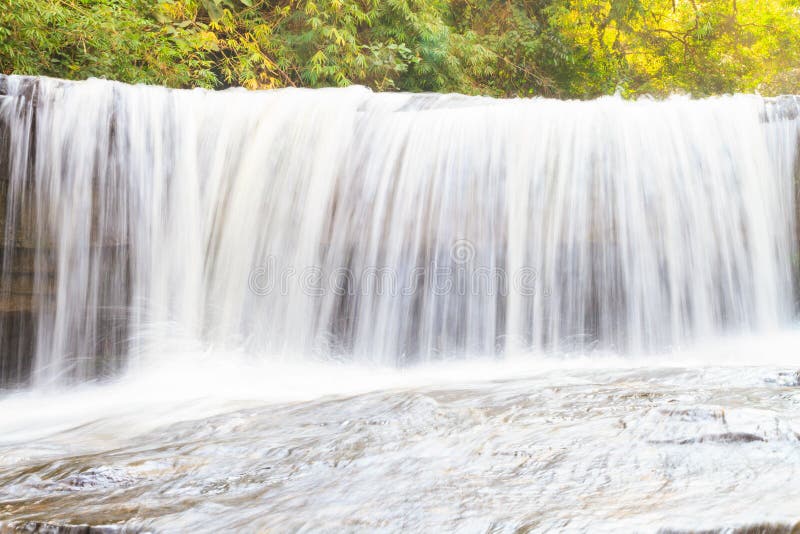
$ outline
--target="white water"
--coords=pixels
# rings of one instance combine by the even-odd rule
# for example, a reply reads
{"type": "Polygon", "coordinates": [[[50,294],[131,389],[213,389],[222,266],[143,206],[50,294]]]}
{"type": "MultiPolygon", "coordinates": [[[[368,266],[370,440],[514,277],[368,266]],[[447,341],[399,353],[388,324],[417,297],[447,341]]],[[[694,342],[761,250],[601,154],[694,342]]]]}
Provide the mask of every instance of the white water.
{"type": "Polygon", "coordinates": [[[253,362],[219,361],[220,354],[182,355],[172,365],[156,365],[104,385],[85,385],[58,392],[19,392],[0,400],[0,523],[24,526],[30,521],[58,525],[107,525],[154,532],[380,531],[539,532],[549,531],[594,532],[724,529],[773,524],[776,532],[789,532],[798,519],[800,462],[800,382],[795,370],[773,362],[795,360],[800,341],[796,333],[772,338],[737,339],[676,356],[669,366],[653,366],[652,360],[588,358],[562,362],[526,358],[503,362],[475,361],[424,366],[395,372],[339,366],[257,365],[253,362]],[[695,366],[698,355],[708,361],[758,362],[758,366],[695,366]]]}
{"type": "MultiPolygon", "coordinates": [[[[173,91],[94,80],[76,83],[10,77],[0,113],[9,131],[10,174],[6,242],[25,236],[37,255],[33,292],[40,310],[33,377],[36,384],[81,380],[112,372],[127,356],[191,348],[240,349],[263,358],[291,361],[312,357],[390,365],[507,353],[606,350],[630,353],[665,351],[730,332],[774,330],[786,325],[793,315],[792,260],[795,248],[793,182],[798,142],[797,105],[791,100],[776,104],[753,96],[628,102],[613,97],[585,103],[538,99],[503,101],[447,95],[374,94],[362,88],[257,92],[173,91]]],[[[3,285],[8,289],[13,254],[6,254],[3,285]]]]}
{"type": "Polygon", "coordinates": [[[613,97],[590,102],[471,98],[454,95],[374,94],[363,88],[253,92],[173,91],[94,80],[82,82],[0,77],[0,171],[8,177],[0,297],[35,309],[35,338],[31,347],[0,347],[0,382],[19,387],[0,396],[0,524],[112,525],[169,532],[239,530],[633,530],[731,528],[768,522],[792,525],[799,520],[800,444],[798,350],[793,277],[796,270],[795,191],[800,121],[796,99],[767,100],[751,96],[628,102],[613,97]],[[30,382],[12,372],[32,359],[30,382]]]}

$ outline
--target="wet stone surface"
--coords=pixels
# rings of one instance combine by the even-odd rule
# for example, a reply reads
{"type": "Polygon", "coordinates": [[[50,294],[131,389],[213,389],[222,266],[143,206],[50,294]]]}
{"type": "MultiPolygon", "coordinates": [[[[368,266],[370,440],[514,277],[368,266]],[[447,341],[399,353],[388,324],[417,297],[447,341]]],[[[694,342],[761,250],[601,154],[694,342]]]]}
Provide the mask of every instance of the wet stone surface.
{"type": "Polygon", "coordinates": [[[130,531],[310,530],[319,531],[402,530],[521,531],[554,529],[686,532],[736,528],[743,532],[790,532],[800,518],[800,392],[782,380],[792,370],[767,368],[557,371],[528,378],[452,386],[411,388],[290,403],[220,404],[217,415],[191,417],[104,442],[102,436],[114,433],[113,414],[58,433],[23,442],[6,442],[0,451],[0,520],[25,531],[50,532],[54,525],[96,525],[102,533],[114,528],[130,531]]]}

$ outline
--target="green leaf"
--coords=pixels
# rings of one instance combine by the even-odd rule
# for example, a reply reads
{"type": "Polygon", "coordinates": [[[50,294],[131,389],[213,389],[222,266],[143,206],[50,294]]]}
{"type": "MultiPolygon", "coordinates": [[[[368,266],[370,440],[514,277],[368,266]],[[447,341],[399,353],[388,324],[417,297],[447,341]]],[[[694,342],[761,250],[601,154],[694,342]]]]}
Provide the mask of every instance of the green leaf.
{"type": "Polygon", "coordinates": [[[208,14],[212,21],[216,21],[222,18],[222,16],[225,14],[220,6],[220,0],[200,0],[201,4],[208,14]]]}

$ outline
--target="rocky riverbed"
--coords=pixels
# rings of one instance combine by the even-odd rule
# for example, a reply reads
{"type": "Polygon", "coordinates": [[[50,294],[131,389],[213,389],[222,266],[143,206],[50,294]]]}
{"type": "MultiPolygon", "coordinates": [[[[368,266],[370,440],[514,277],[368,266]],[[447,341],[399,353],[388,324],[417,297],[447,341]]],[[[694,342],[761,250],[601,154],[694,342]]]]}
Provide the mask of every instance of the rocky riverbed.
{"type": "Polygon", "coordinates": [[[323,388],[325,373],[293,383],[265,379],[261,391],[256,378],[237,389],[221,384],[216,395],[202,399],[158,390],[159,379],[142,377],[51,396],[20,392],[0,400],[0,518],[6,527],[50,532],[54,526],[100,525],[111,531],[344,531],[383,530],[505,532],[558,529],[604,531],[702,531],[722,529],[791,532],[800,520],[800,378],[796,369],[776,366],[555,368],[512,379],[474,366],[449,376],[413,373],[400,380],[375,377],[376,391],[346,391],[347,374],[323,388]]]}

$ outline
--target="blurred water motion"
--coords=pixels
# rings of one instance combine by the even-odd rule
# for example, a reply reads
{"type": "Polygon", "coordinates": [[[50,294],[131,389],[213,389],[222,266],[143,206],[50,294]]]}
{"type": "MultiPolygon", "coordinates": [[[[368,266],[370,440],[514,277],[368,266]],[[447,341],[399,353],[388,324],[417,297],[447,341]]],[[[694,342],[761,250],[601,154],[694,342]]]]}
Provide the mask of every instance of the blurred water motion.
{"type": "Polygon", "coordinates": [[[82,82],[0,76],[0,199],[4,205],[0,317],[0,529],[47,532],[396,531],[786,531],[800,528],[800,383],[795,293],[797,263],[795,190],[798,165],[798,106],[796,98],[767,99],[743,95],[706,99],[559,101],[374,93],[362,88],[249,92],[176,91],[97,80],[82,82]]]}
{"type": "MultiPolygon", "coordinates": [[[[189,531],[420,531],[515,532],[520,530],[629,531],[728,529],[767,524],[787,533],[798,519],[800,460],[800,375],[783,367],[581,369],[574,367],[513,379],[479,380],[479,370],[459,384],[394,387],[388,390],[286,403],[232,397],[225,401],[191,400],[154,401],[147,408],[115,403],[115,395],[132,397],[122,383],[66,395],[56,402],[77,406],[107,401],[105,408],[85,408],[85,419],[71,428],[0,446],[0,516],[17,525],[107,525],[132,531],[184,532],[189,531]]],[[[34,423],[39,412],[51,413],[53,404],[28,398],[20,402],[34,423]]]]}
{"type": "Polygon", "coordinates": [[[628,101],[612,97],[586,102],[533,99],[498,100],[454,95],[376,94],[359,87],[326,90],[232,91],[179,91],[94,80],[77,82],[6,76],[0,112],[6,142],[7,195],[2,280],[3,295],[29,300],[35,316],[31,346],[3,356],[0,380],[18,383],[28,369],[33,384],[73,383],[115,373],[155,346],[235,348],[277,361],[318,357],[391,366],[519,352],[662,351],[732,332],[767,331],[785,327],[793,318],[794,184],[798,142],[798,103],[792,98],[769,100],[754,96],[628,101]]]}

